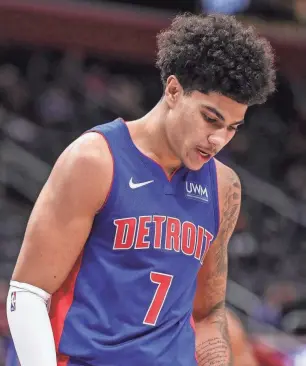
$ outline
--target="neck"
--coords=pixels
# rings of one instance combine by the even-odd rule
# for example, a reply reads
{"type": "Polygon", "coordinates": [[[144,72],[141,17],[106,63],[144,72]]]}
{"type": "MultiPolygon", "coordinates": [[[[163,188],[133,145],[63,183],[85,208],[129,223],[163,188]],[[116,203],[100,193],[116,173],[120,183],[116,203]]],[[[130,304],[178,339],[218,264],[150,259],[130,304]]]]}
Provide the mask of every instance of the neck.
{"type": "Polygon", "coordinates": [[[150,112],[140,119],[135,121],[129,122],[128,125],[131,136],[134,143],[140,151],[154,160],[163,167],[164,170],[170,175],[181,165],[181,161],[176,157],[170,146],[165,129],[165,122],[167,114],[167,107],[162,99],[150,112]]]}

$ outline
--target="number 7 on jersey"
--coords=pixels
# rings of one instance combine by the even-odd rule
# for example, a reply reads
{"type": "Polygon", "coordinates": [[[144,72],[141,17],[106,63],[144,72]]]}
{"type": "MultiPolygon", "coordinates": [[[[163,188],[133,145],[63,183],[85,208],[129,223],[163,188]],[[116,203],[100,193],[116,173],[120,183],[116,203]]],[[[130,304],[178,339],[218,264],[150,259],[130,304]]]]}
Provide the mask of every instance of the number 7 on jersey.
{"type": "Polygon", "coordinates": [[[148,310],[144,319],[143,324],[155,326],[159,315],[164,303],[171,285],[173,277],[172,275],[156,272],[150,272],[150,281],[158,285],[148,310]]]}

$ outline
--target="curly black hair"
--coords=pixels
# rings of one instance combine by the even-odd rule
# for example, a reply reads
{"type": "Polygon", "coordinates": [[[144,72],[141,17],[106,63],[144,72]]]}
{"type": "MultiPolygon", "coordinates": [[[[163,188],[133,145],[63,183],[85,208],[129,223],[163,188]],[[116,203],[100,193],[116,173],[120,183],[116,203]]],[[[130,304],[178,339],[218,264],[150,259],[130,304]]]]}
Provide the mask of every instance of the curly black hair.
{"type": "Polygon", "coordinates": [[[263,104],[275,89],[275,79],[274,54],[270,43],[264,38],[257,35],[253,27],[245,27],[232,16],[220,15],[195,15],[186,13],[175,17],[170,27],[160,33],[157,37],[158,50],[156,66],[160,69],[162,81],[164,86],[169,75],[176,75],[186,94],[196,90],[204,93],[217,92],[245,105],[263,104]]]}

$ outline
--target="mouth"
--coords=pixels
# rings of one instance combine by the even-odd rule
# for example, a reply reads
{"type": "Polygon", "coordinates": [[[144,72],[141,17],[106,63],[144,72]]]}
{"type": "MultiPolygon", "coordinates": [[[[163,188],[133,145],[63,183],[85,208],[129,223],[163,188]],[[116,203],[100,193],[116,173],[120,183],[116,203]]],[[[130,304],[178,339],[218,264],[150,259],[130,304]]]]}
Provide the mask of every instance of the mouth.
{"type": "Polygon", "coordinates": [[[198,152],[201,156],[202,157],[205,159],[208,159],[212,157],[212,154],[207,152],[201,148],[198,148],[197,146],[197,150],[198,152]]]}

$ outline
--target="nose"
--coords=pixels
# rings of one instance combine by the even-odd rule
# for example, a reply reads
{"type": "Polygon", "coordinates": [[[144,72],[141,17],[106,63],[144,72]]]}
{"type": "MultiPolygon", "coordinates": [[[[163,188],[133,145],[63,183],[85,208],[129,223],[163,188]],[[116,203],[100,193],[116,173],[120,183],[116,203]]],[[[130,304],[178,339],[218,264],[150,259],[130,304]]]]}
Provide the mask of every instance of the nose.
{"type": "Polygon", "coordinates": [[[221,129],[217,131],[216,131],[212,134],[208,136],[208,142],[212,145],[213,145],[216,151],[219,151],[222,147],[226,145],[228,137],[227,135],[227,131],[225,129],[221,129]]]}

